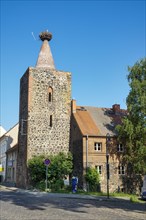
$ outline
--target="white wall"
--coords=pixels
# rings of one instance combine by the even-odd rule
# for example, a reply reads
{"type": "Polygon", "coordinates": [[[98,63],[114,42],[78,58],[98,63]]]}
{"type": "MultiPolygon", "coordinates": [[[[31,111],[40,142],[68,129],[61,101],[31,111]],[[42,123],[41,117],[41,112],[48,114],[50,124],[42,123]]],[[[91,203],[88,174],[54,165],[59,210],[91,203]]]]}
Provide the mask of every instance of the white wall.
{"type": "Polygon", "coordinates": [[[0,136],[1,138],[4,134],[5,132],[6,134],[6,130],[1,126],[0,127],[0,136]]]}
{"type": "MultiPolygon", "coordinates": [[[[4,133],[0,138],[0,164],[2,165],[3,171],[0,172],[0,174],[2,177],[2,181],[5,181],[6,175],[6,151],[9,149],[14,147],[18,142],[18,130],[19,126],[17,123],[15,126],[11,128],[8,132],[4,133]]],[[[3,129],[2,130],[3,132],[3,129]]]]}

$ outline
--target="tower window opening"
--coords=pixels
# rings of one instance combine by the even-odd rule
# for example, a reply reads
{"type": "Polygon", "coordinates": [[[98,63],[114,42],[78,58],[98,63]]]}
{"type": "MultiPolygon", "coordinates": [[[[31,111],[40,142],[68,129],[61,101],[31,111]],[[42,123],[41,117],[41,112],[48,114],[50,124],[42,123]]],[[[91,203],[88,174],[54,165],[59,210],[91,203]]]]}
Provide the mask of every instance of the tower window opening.
{"type": "Polygon", "coordinates": [[[50,127],[52,127],[52,115],[50,115],[50,127]]]}
{"type": "Polygon", "coordinates": [[[52,102],[53,96],[53,91],[52,87],[49,87],[48,92],[48,101],[51,102],[52,102]]]}
{"type": "Polygon", "coordinates": [[[52,95],[50,91],[49,93],[49,102],[53,101],[52,100],[52,95]]]}

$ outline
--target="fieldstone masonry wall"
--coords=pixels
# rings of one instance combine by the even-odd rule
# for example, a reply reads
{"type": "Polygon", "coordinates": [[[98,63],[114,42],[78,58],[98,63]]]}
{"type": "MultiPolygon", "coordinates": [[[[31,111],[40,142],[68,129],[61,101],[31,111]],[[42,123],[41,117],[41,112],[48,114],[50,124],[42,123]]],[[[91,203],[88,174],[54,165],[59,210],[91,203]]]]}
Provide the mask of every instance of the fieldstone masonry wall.
{"type": "Polygon", "coordinates": [[[71,77],[70,73],[61,72],[54,70],[40,69],[30,68],[30,74],[33,79],[32,85],[29,92],[31,96],[31,102],[29,103],[28,126],[28,146],[29,150],[28,155],[28,159],[35,155],[44,153],[49,155],[50,153],[55,154],[61,151],[68,152],[69,148],[70,121],[71,87],[71,77]],[[51,86],[53,90],[53,97],[51,102],[49,102],[49,98],[48,89],[51,86]],[[52,114],[52,126],[50,126],[50,117],[52,114]]]}
{"type": "Polygon", "coordinates": [[[19,152],[23,152],[24,159],[22,158],[22,154],[18,154],[19,161],[18,165],[21,172],[18,172],[17,184],[26,187],[27,183],[27,179],[25,182],[22,178],[22,175],[24,179],[27,171],[27,167],[26,165],[27,161],[35,155],[47,154],[56,154],[60,152],[69,152],[70,128],[71,100],[71,73],[67,72],[63,72],[52,69],[46,68],[32,68],[32,67],[28,69],[28,73],[22,77],[20,99],[20,123],[22,118],[27,118],[27,135],[22,136],[19,132],[19,152]],[[48,90],[50,86],[53,92],[51,101],[49,101],[49,95],[48,90]],[[21,159],[25,165],[20,164],[21,159]],[[27,87],[28,89],[28,97],[27,94],[27,87]],[[26,96],[27,97],[28,103],[26,100],[26,96]]]}
{"type": "Polygon", "coordinates": [[[20,84],[20,97],[19,122],[19,126],[18,143],[17,162],[16,182],[16,183],[18,187],[23,187],[27,185],[27,167],[26,163],[27,159],[27,127],[28,109],[28,94],[29,76],[29,71],[28,69],[21,79],[20,84]]]}

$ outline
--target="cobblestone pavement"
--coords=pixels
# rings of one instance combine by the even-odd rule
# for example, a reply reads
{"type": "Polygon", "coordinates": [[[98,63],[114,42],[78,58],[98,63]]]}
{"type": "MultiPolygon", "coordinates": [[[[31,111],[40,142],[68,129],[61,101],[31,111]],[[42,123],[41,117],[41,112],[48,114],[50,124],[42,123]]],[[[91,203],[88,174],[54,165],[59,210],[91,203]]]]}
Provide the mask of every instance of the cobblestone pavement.
{"type": "Polygon", "coordinates": [[[79,196],[58,194],[51,194],[35,192],[30,192],[22,190],[18,190],[14,191],[2,188],[1,193],[0,214],[1,220],[75,220],[90,219],[107,220],[146,220],[146,203],[144,204],[136,203],[132,203],[128,200],[122,199],[109,199],[98,197],[79,196]]]}

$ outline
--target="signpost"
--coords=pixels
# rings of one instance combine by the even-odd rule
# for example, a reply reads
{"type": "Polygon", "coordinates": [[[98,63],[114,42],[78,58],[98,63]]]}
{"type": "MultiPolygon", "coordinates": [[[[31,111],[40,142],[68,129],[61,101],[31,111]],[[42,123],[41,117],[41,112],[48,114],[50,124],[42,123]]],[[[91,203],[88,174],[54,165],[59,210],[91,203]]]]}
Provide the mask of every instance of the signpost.
{"type": "Polygon", "coordinates": [[[47,183],[48,181],[48,166],[49,166],[51,161],[48,159],[46,159],[45,158],[44,163],[46,167],[46,191],[48,187],[47,183]]]}

